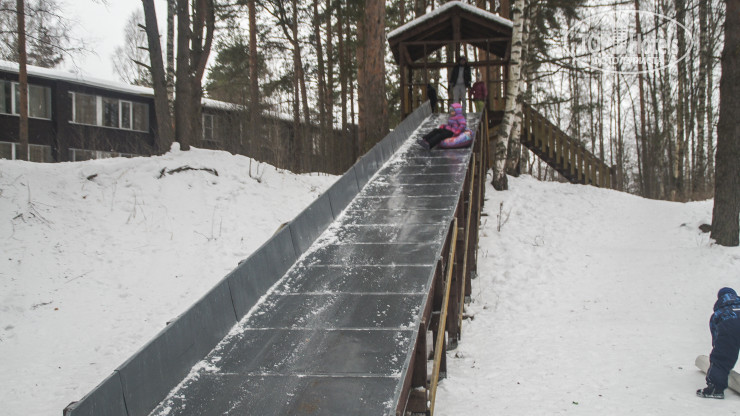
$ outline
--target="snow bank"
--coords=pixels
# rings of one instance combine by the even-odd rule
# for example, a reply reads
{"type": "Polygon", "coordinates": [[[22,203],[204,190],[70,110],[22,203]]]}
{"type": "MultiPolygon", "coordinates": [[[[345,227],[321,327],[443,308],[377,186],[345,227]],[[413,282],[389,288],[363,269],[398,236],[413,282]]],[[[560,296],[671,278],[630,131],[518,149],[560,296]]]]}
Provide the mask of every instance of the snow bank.
{"type": "Polygon", "coordinates": [[[293,175],[230,153],[195,149],[188,152],[173,151],[161,157],[99,160],[73,163],[45,164],[0,160],[0,335],[0,398],[6,415],[58,415],[69,402],[80,399],[165,326],[166,322],[179,315],[260,245],[283,223],[290,220],[334,182],[333,176],[293,175]],[[163,169],[172,170],[185,166],[216,170],[188,170],[160,177],[163,169]]]}
{"type": "Polygon", "coordinates": [[[718,289],[726,285],[740,287],[740,249],[717,246],[696,228],[711,221],[712,201],[683,204],[647,200],[618,192],[577,185],[538,182],[530,177],[510,178],[510,192],[488,190],[479,256],[479,278],[473,281],[473,301],[466,311],[475,318],[464,323],[462,343],[448,358],[448,379],[441,383],[437,407],[441,415],[544,415],[567,414],[598,415],[700,415],[733,414],[740,396],[729,392],[725,402],[698,399],[693,392],[704,385],[704,376],[693,364],[697,354],[708,354],[712,345],[707,324],[718,289]],[[499,211],[503,213],[501,232],[497,232],[499,211]]]}

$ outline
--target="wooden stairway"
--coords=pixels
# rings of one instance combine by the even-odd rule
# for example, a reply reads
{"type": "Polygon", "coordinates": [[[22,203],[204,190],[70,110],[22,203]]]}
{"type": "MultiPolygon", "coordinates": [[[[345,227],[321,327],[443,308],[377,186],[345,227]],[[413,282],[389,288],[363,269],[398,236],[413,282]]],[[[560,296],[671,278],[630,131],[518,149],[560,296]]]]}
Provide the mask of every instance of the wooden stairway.
{"type": "Polygon", "coordinates": [[[581,143],[567,135],[527,103],[522,103],[523,119],[521,138],[521,143],[547,163],[565,178],[572,183],[588,184],[606,188],[613,188],[617,183],[614,179],[615,171],[609,166],[584,147],[581,143]]]}

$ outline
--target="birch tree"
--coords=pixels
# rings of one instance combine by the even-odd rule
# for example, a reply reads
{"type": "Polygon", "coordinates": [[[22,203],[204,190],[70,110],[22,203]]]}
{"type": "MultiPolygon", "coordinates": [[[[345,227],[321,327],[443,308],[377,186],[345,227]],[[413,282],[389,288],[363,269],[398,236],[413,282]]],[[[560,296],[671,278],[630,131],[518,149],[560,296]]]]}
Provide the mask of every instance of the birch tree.
{"type": "Polygon", "coordinates": [[[536,15],[538,3],[531,7],[529,0],[524,0],[523,10],[526,10],[522,14],[523,18],[521,40],[522,45],[520,57],[520,78],[516,99],[515,120],[512,128],[508,146],[508,163],[509,167],[508,171],[517,176],[520,171],[521,147],[520,137],[522,128],[523,117],[522,104],[526,92],[528,73],[527,69],[528,59],[528,55],[530,51],[530,36],[529,38],[531,16],[536,15]]]}
{"type": "Polygon", "coordinates": [[[494,160],[492,185],[497,190],[508,190],[508,184],[506,170],[507,146],[516,120],[517,100],[521,78],[522,37],[524,18],[523,9],[524,11],[525,0],[515,0],[511,12],[513,26],[509,67],[509,75],[506,90],[506,105],[503,120],[497,134],[494,151],[494,160]]]}

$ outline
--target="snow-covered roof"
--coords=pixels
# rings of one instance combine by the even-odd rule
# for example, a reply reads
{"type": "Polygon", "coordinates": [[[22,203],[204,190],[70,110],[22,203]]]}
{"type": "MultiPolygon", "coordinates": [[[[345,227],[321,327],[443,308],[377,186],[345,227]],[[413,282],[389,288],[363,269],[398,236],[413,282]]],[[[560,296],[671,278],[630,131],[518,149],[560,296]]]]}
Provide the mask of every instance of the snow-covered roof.
{"type": "MultiPolygon", "coordinates": [[[[115,91],[146,96],[153,96],[153,90],[150,88],[125,84],[103,79],[79,75],[62,70],[56,69],[44,68],[36,66],[28,65],[27,70],[29,76],[55,80],[61,80],[81,85],[90,86],[115,91]]],[[[19,73],[19,64],[16,62],[0,60],[0,70],[15,73],[19,73]]]]}
{"type": "MultiPolygon", "coordinates": [[[[31,65],[27,65],[27,71],[29,76],[53,80],[60,80],[80,85],[88,86],[102,89],[147,97],[154,97],[154,90],[148,87],[138,86],[92,77],[77,74],[58,69],[45,68],[31,65]]],[[[209,108],[227,110],[242,109],[239,105],[207,98],[202,98],[202,106],[209,108]]],[[[19,63],[0,59],[0,71],[15,73],[19,73],[19,63]]]]}
{"type": "Polygon", "coordinates": [[[451,1],[428,13],[405,24],[390,32],[387,36],[389,39],[395,37],[421,24],[442,14],[455,7],[458,7],[470,12],[478,15],[486,19],[491,20],[508,27],[513,27],[513,22],[498,15],[460,1],[451,1]]]}
{"type": "Polygon", "coordinates": [[[220,110],[243,110],[246,108],[243,106],[238,104],[221,101],[216,100],[209,98],[203,97],[201,100],[202,105],[207,108],[215,109],[220,110]]]}

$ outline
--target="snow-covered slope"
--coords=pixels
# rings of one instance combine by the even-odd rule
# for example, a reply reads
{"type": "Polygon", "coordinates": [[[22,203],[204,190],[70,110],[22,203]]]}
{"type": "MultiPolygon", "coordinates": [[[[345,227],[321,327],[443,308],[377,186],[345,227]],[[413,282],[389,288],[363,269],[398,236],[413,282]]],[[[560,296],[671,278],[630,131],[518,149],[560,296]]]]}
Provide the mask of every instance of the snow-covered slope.
{"type": "MultiPolygon", "coordinates": [[[[510,179],[511,191],[497,193],[489,187],[479,255],[479,278],[473,281],[473,303],[466,309],[475,319],[464,322],[461,346],[448,357],[448,378],[441,383],[435,415],[551,415],[556,414],[611,415],[712,415],[736,413],[739,396],[729,392],[725,401],[697,399],[693,392],[703,384],[703,376],[692,366],[695,356],[709,353],[708,317],[718,289],[725,284],[740,288],[740,249],[714,246],[696,227],[711,220],[711,202],[681,204],[653,201],[591,187],[541,182],[526,177],[510,179]],[[497,231],[499,211],[503,213],[501,232],[497,231]]],[[[0,399],[3,415],[59,415],[66,404],[83,396],[172,319],[187,308],[236,265],[331,184],[335,177],[288,174],[254,162],[244,157],[196,149],[189,152],[174,151],[161,157],[50,164],[0,161],[0,399]],[[183,167],[216,169],[218,177],[206,171],[186,171],[159,178],[161,170],[183,167]]]]}
{"type": "Polygon", "coordinates": [[[441,383],[436,414],[447,415],[545,415],[568,414],[595,415],[739,415],[740,394],[728,393],[725,402],[696,398],[694,390],[705,385],[703,375],[693,365],[697,354],[708,354],[712,346],[707,324],[717,292],[724,285],[740,288],[740,249],[716,246],[696,228],[711,221],[712,201],[683,204],[647,200],[621,193],[584,186],[539,182],[529,177],[509,178],[511,191],[496,192],[489,188],[479,258],[479,278],[473,281],[473,301],[467,310],[475,319],[464,322],[460,347],[448,355],[448,378],[441,383]],[[501,231],[497,231],[499,212],[503,212],[501,231]]]}
{"type": "Polygon", "coordinates": [[[227,153],[194,149],[188,152],[173,151],[161,157],[99,160],[78,163],[40,164],[0,160],[0,371],[0,401],[3,415],[24,416],[59,415],[67,404],[82,397],[164,327],[166,323],[185,310],[274,233],[281,224],[293,218],[336,179],[331,176],[293,175],[253,161],[227,153]],[[162,171],[185,167],[214,169],[218,175],[202,170],[191,170],[160,176],[162,171]]]}

